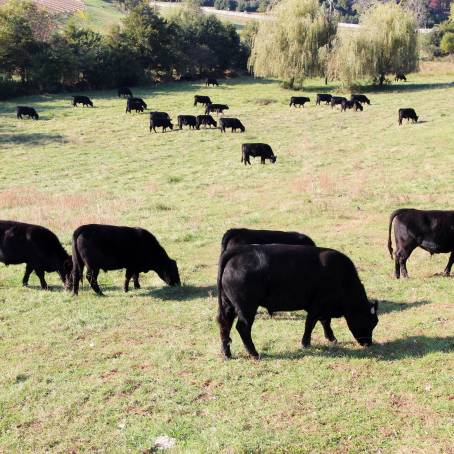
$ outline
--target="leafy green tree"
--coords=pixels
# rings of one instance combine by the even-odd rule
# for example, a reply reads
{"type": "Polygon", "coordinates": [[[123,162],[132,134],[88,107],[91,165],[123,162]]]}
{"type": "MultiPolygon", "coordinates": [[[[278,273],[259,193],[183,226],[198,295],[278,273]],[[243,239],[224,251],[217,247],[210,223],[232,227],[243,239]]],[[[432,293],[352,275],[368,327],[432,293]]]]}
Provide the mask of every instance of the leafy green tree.
{"type": "Polygon", "coordinates": [[[446,54],[450,54],[454,53],[454,32],[446,32],[443,36],[440,43],[440,49],[446,54]]]}
{"type": "Polygon", "coordinates": [[[342,39],[338,39],[329,65],[331,77],[341,80],[345,85],[351,86],[357,81],[369,78],[383,85],[387,75],[401,72],[405,73],[417,70],[418,66],[419,54],[415,16],[395,3],[378,4],[371,8],[362,16],[360,21],[361,27],[356,33],[343,35],[342,39]]]}
{"type": "Polygon", "coordinates": [[[249,67],[256,76],[275,77],[289,81],[291,87],[296,80],[301,82],[308,77],[325,75],[326,63],[332,41],[336,35],[337,25],[334,17],[328,14],[324,6],[320,5],[318,0],[284,0],[273,8],[271,14],[275,19],[261,22],[254,40],[249,63],[249,67]]]}
{"type": "Polygon", "coordinates": [[[30,70],[34,56],[39,49],[40,43],[49,37],[56,25],[53,21],[53,18],[44,10],[38,8],[34,3],[26,1],[18,1],[14,0],[7,3],[0,8],[0,69],[7,74],[11,76],[18,75],[23,83],[28,81],[30,70]]]}

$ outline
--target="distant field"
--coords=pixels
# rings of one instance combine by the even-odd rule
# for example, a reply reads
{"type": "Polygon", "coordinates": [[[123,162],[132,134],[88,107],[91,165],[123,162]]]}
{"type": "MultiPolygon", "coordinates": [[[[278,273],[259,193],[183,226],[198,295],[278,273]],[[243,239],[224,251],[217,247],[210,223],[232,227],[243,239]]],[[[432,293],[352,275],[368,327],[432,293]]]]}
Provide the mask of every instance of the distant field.
{"type": "Polygon", "coordinates": [[[107,32],[109,28],[120,23],[120,21],[124,14],[116,5],[113,1],[103,0],[84,0],[85,6],[85,13],[89,25],[98,32],[107,32]]]}
{"type": "Polygon", "coordinates": [[[245,134],[222,134],[217,130],[148,133],[148,114],[124,114],[125,103],[112,91],[90,93],[96,108],[72,108],[68,95],[50,95],[18,99],[0,104],[0,217],[45,225],[56,231],[69,251],[72,231],[82,223],[99,222],[144,227],[153,232],[179,266],[184,287],[168,289],[155,274],[142,275],[142,290],[122,293],[123,272],[101,274],[99,281],[107,296],[99,299],[86,285],[77,299],[64,292],[55,275],[47,276],[53,291],[41,292],[35,275],[28,290],[20,286],[24,266],[0,267],[0,452],[151,452],[156,437],[166,435],[177,439],[173,452],[208,453],[289,452],[352,453],[452,453],[454,402],[454,279],[435,276],[443,270],[449,257],[416,251],[407,264],[411,279],[396,282],[386,245],[389,213],[399,207],[453,209],[454,151],[453,69],[450,65],[425,65],[424,72],[383,92],[368,92],[372,102],[362,113],[342,112],[313,104],[317,92],[337,89],[312,80],[305,92],[313,102],[305,109],[288,108],[288,99],[294,92],[283,90],[273,81],[244,78],[224,82],[220,87],[207,89],[201,84],[178,83],[134,90],[154,110],[166,110],[173,116],[202,112],[191,104],[196,93],[230,105],[229,116],[238,116],[246,126],[245,134]],[[312,348],[300,350],[305,313],[281,313],[272,318],[262,311],[254,323],[253,336],[263,360],[255,362],[248,359],[236,330],[232,330],[234,360],[222,361],[215,317],[217,304],[215,282],[221,235],[231,226],[306,231],[318,244],[342,250],[354,260],[370,298],[379,301],[379,323],[374,333],[376,345],[366,350],[356,345],[343,319],[332,321],[339,344],[328,345],[318,324],[314,332],[312,348]],[[278,156],[276,164],[244,166],[240,163],[242,142],[269,142],[278,156]],[[397,108],[414,106],[422,122],[397,126],[397,108]],[[41,115],[40,121],[15,120],[15,105],[34,105],[41,115]]]}

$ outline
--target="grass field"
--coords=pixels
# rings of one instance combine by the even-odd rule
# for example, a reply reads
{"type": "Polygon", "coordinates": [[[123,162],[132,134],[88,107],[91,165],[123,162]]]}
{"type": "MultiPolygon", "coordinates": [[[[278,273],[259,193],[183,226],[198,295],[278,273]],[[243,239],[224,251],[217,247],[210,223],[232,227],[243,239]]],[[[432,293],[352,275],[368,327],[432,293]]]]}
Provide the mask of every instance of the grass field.
{"type": "MultiPolygon", "coordinates": [[[[410,280],[396,281],[386,245],[389,213],[399,207],[453,209],[454,163],[454,72],[446,67],[426,66],[424,74],[410,75],[409,81],[380,93],[368,92],[373,104],[360,113],[342,112],[324,106],[290,110],[288,100],[293,93],[268,80],[236,79],[209,90],[199,84],[175,84],[133,90],[155,110],[166,110],[173,116],[201,112],[191,104],[195,92],[230,105],[229,115],[240,117],[247,129],[245,134],[222,134],[217,130],[148,133],[147,114],[124,114],[125,103],[112,92],[92,92],[95,108],[72,108],[67,95],[38,96],[0,104],[0,217],[46,225],[56,232],[69,251],[71,232],[82,223],[99,222],[145,227],[153,232],[179,266],[184,287],[168,288],[153,274],[142,275],[142,290],[122,293],[123,272],[102,274],[99,281],[107,296],[101,299],[85,286],[77,299],[64,292],[55,274],[47,276],[53,290],[42,292],[33,274],[30,288],[20,287],[24,266],[0,267],[0,453],[153,452],[154,439],[163,434],[176,439],[174,452],[227,453],[259,452],[382,453],[454,453],[454,279],[434,276],[446,267],[447,255],[432,256],[418,249],[408,261],[410,280]],[[377,344],[366,350],[355,343],[343,319],[332,321],[339,344],[328,345],[318,324],[314,331],[312,348],[300,350],[305,313],[258,314],[252,333],[262,361],[248,360],[238,335],[233,329],[232,361],[221,359],[219,335],[215,320],[217,304],[215,282],[221,235],[231,226],[301,230],[321,245],[339,249],[353,258],[370,298],[379,301],[379,323],[373,334],[377,344]],[[276,165],[241,165],[240,143],[256,141],[270,143],[278,157],[276,165]],[[422,122],[397,126],[397,108],[414,106],[422,122]],[[39,121],[15,120],[15,105],[34,105],[42,116],[39,121]]],[[[314,102],[317,91],[328,90],[315,80],[305,90],[314,102]]]]}
{"type": "Polygon", "coordinates": [[[117,4],[112,1],[104,0],[84,0],[85,6],[86,8],[84,14],[86,18],[88,26],[94,30],[105,33],[109,31],[112,26],[119,25],[124,14],[117,6],[117,4]]]}

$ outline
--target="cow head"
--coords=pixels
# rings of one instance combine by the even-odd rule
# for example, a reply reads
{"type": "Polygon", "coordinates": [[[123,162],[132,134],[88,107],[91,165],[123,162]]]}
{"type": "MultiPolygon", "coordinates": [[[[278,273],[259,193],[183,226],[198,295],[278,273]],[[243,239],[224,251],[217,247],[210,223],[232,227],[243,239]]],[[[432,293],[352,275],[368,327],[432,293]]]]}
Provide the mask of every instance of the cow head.
{"type": "Polygon", "coordinates": [[[362,346],[370,346],[372,343],[372,333],[375,327],[378,323],[377,311],[378,307],[378,302],[371,303],[373,304],[368,303],[367,309],[346,317],[347,323],[350,330],[357,341],[362,346]]]}
{"type": "Polygon", "coordinates": [[[157,273],[162,280],[171,286],[177,286],[181,285],[179,273],[176,261],[168,258],[157,271],[157,273]]]}
{"type": "Polygon", "coordinates": [[[73,284],[72,273],[73,264],[72,261],[72,256],[69,256],[64,260],[63,265],[63,271],[61,277],[66,289],[71,289],[73,284]]]}
{"type": "Polygon", "coordinates": [[[273,163],[275,163],[277,159],[277,156],[274,155],[270,157],[270,161],[273,163]]]}
{"type": "Polygon", "coordinates": [[[416,114],[415,119],[416,123],[417,122],[419,118],[416,114]]]}

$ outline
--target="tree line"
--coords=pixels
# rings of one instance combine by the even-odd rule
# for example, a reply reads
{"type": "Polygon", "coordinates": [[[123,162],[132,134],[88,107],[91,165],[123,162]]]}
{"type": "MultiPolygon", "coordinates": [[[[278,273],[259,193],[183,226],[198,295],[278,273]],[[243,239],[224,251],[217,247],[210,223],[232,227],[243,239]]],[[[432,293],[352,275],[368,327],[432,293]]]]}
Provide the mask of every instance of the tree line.
{"type": "Polygon", "coordinates": [[[416,15],[395,2],[378,3],[366,10],[360,19],[361,28],[338,33],[337,26],[338,16],[317,0],[283,0],[272,9],[273,20],[259,22],[250,37],[251,47],[251,55],[249,61],[249,69],[257,76],[280,78],[287,87],[301,87],[307,77],[319,77],[339,81],[345,86],[349,87],[370,82],[382,85],[388,81],[388,75],[411,72],[418,69],[419,57],[419,48],[416,15]]]}
{"type": "Polygon", "coordinates": [[[167,18],[160,17],[146,1],[131,6],[121,25],[113,28],[105,35],[81,26],[75,17],[65,18],[57,16],[29,1],[11,0],[0,9],[0,96],[2,98],[37,92],[82,89],[102,89],[166,79],[178,79],[183,73],[198,76],[221,73],[228,69],[246,68],[248,53],[233,25],[223,23],[214,16],[202,14],[193,3],[178,8],[167,18]]]}

